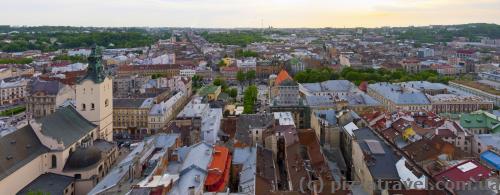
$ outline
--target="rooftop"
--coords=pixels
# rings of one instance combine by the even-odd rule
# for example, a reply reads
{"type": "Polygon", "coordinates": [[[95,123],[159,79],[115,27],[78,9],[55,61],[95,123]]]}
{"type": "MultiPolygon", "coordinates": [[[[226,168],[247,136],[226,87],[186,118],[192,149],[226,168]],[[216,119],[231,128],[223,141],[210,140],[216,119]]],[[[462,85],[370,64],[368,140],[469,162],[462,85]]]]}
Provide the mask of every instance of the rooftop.
{"type": "Polygon", "coordinates": [[[211,94],[216,93],[216,91],[220,90],[221,86],[209,85],[211,86],[206,86],[200,89],[199,91],[199,95],[202,96],[208,96],[206,95],[211,94]]]}
{"type": "Polygon", "coordinates": [[[221,120],[223,117],[222,113],[222,109],[218,108],[213,108],[215,109],[209,109],[209,110],[206,116],[202,118],[201,127],[202,136],[203,140],[207,142],[207,143],[214,144],[216,143],[218,138],[218,134],[220,131],[221,124],[221,120]]]}
{"type": "Polygon", "coordinates": [[[139,143],[122,161],[118,162],[116,166],[112,169],[110,171],[88,194],[97,194],[112,188],[118,185],[123,179],[127,177],[129,167],[136,166],[137,160],[142,161],[146,159],[152,153],[152,149],[161,149],[164,151],[175,144],[179,134],[168,134],[160,133],[145,140],[139,143]]]}
{"type": "Polygon", "coordinates": [[[499,150],[500,148],[500,134],[478,134],[480,135],[475,135],[479,141],[480,141],[482,145],[490,146],[495,150],[499,150]]]}
{"type": "Polygon", "coordinates": [[[255,147],[248,147],[243,149],[235,148],[234,159],[235,160],[239,160],[243,166],[239,174],[239,187],[243,193],[250,193],[254,192],[255,187],[254,182],[255,184],[256,169],[257,151],[255,147]],[[244,154],[240,154],[244,151],[244,154]],[[236,152],[239,151],[238,153],[236,152]]]}
{"type": "Polygon", "coordinates": [[[65,190],[70,184],[74,182],[74,178],[67,176],[60,175],[52,173],[46,173],[41,175],[31,182],[16,194],[19,195],[26,195],[30,194],[34,192],[40,192],[44,194],[65,194],[65,190]]]}
{"type": "Polygon", "coordinates": [[[171,191],[171,194],[187,194],[190,187],[194,187],[194,191],[200,191],[203,187],[203,185],[208,173],[208,167],[212,159],[213,150],[214,150],[213,146],[208,144],[204,142],[199,143],[188,147],[179,148],[178,152],[179,158],[183,163],[178,167],[177,173],[181,176],[178,181],[171,191]]]}
{"type": "Polygon", "coordinates": [[[320,95],[309,95],[304,97],[308,106],[313,107],[317,106],[322,107],[334,107],[336,104],[332,97],[320,95]]]}
{"type": "Polygon", "coordinates": [[[349,92],[357,90],[357,89],[354,84],[347,80],[329,80],[324,82],[316,83],[307,83],[301,84],[301,86],[310,92],[314,93],[315,92],[349,92]]]}
{"type": "Polygon", "coordinates": [[[480,156],[481,160],[485,161],[488,165],[492,167],[496,170],[500,170],[500,155],[492,151],[488,151],[490,150],[483,152],[480,156]]]}
{"type": "Polygon", "coordinates": [[[49,151],[40,141],[34,131],[29,124],[19,129],[0,138],[0,180],[5,178],[26,164],[32,161],[32,160],[49,151]]]}
{"type": "Polygon", "coordinates": [[[399,180],[400,178],[397,171],[396,166],[396,162],[401,158],[396,154],[394,153],[392,148],[377,136],[375,134],[371,129],[367,128],[363,128],[353,131],[355,138],[362,150],[368,152],[369,157],[365,157],[365,159],[373,159],[367,163],[372,176],[374,179],[378,179],[399,180]],[[371,146],[365,141],[367,140],[371,143],[375,143],[376,146],[371,146]]]}
{"type": "Polygon", "coordinates": [[[460,125],[465,128],[486,128],[490,130],[491,132],[496,133],[500,132],[500,117],[497,116],[485,111],[480,110],[475,112],[469,113],[465,113],[460,116],[460,125]]]}
{"type": "Polygon", "coordinates": [[[283,81],[288,80],[293,80],[293,79],[288,73],[286,70],[281,70],[277,76],[275,81],[275,85],[280,85],[283,81]]]}
{"type": "Polygon", "coordinates": [[[318,117],[327,122],[328,122],[328,125],[333,126],[337,124],[336,111],[334,110],[318,110],[313,113],[318,117]]]}
{"type": "Polygon", "coordinates": [[[478,82],[474,81],[456,80],[452,81],[452,82],[467,86],[472,88],[480,90],[494,95],[500,95],[500,91],[490,86],[483,83],[478,82]]]}
{"type": "Polygon", "coordinates": [[[249,130],[255,128],[267,128],[273,125],[274,123],[274,119],[273,115],[269,114],[243,114],[238,117],[236,124],[236,129],[235,138],[240,142],[242,142],[246,144],[251,144],[252,140],[250,136],[249,135],[249,130]]]}
{"type": "Polygon", "coordinates": [[[96,128],[97,126],[87,120],[76,111],[74,107],[70,106],[58,108],[54,113],[36,121],[41,123],[41,132],[45,135],[53,138],[61,142],[66,148],[82,138],[96,128]]]}
{"type": "Polygon", "coordinates": [[[214,146],[214,151],[211,163],[208,167],[208,173],[207,177],[205,181],[205,185],[217,188],[218,189],[211,188],[211,190],[216,191],[223,191],[229,179],[229,169],[231,165],[231,157],[229,153],[229,149],[225,147],[219,146],[214,146]],[[221,182],[223,183],[218,183],[221,182]]]}
{"type": "Polygon", "coordinates": [[[117,99],[113,99],[113,108],[149,108],[151,107],[153,102],[153,98],[115,98],[117,99]]]}
{"type": "Polygon", "coordinates": [[[45,81],[37,79],[31,84],[31,94],[34,94],[38,92],[43,92],[48,95],[56,95],[59,91],[59,90],[65,85],[56,80],[49,81],[45,81]]]}
{"type": "Polygon", "coordinates": [[[484,180],[492,176],[491,170],[485,167],[474,160],[469,160],[458,164],[454,166],[435,175],[434,179],[438,181],[465,182],[475,182],[484,180]]]}
{"type": "Polygon", "coordinates": [[[417,162],[421,162],[427,160],[434,160],[438,159],[440,155],[447,155],[451,159],[459,159],[463,156],[459,149],[454,147],[454,145],[444,141],[439,137],[436,136],[431,139],[425,137],[404,147],[402,150],[410,156],[413,160],[417,162]]]}
{"type": "Polygon", "coordinates": [[[177,118],[194,118],[201,117],[207,113],[209,108],[209,104],[203,104],[191,101],[192,102],[189,102],[177,116],[177,118]]]}
{"type": "Polygon", "coordinates": [[[291,112],[274,112],[273,115],[274,115],[274,119],[277,120],[279,125],[288,125],[295,126],[294,120],[291,112]]]}
{"type": "Polygon", "coordinates": [[[382,96],[397,104],[405,104],[422,105],[426,105],[431,103],[426,96],[426,95],[419,91],[413,89],[409,90],[408,88],[403,87],[399,85],[388,83],[377,83],[373,84],[368,84],[368,88],[373,90],[382,96]]]}

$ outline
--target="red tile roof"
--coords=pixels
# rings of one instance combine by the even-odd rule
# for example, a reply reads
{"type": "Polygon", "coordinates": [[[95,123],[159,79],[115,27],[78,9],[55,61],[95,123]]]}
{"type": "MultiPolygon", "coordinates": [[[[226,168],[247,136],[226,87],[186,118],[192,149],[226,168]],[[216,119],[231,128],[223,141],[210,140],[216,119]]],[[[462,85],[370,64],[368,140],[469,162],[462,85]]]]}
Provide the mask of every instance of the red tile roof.
{"type": "Polygon", "coordinates": [[[229,149],[225,147],[219,146],[215,146],[214,151],[213,158],[208,168],[208,173],[207,177],[205,181],[205,186],[207,187],[207,191],[214,192],[220,192],[224,190],[229,180],[229,170],[231,163],[231,157],[229,153],[229,149]]]}
{"type": "Polygon", "coordinates": [[[463,162],[454,166],[435,175],[434,178],[436,181],[449,182],[467,182],[474,183],[480,181],[486,180],[494,175],[492,171],[474,160],[470,160],[463,162]]]}
{"type": "Polygon", "coordinates": [[[359,89],[362,91],[366,92],[367,91],[367,87],[368,83],[367,81],[362,81],[359,86],[359,89]]]}
{"type": "Polygon", "coordinates": [[[280,83],[286,80],[293,80],[286,70],[281,70],[278,75],[275,81],[276,86],[277,85],[282,84],[280,83]]]}
{"type": "Polygon", "coordinates": [[[456,54],[457,53],[466,54],[471,54],[475,53],[475,51],[470,49],[460,49],[462,50],[457,50],[456,54]]]}

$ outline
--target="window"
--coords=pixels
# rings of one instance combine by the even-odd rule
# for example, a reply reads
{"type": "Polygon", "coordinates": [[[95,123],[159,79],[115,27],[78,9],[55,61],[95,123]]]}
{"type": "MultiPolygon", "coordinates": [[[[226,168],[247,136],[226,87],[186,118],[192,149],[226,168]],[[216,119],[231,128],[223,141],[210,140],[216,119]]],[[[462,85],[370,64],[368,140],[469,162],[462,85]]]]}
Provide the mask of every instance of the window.
{"type": "Polygon", "coordinates": [[[75,179],[81,179],[81,174],[76,174],[74,175],[75,179]]]}
{"type": "Polygon", "coordinates": [[[84,104],[82,104],[82,111],[85,111],[86,109],[86,105],[84,104]]]}
{"type": "Polygon", "coordinates": [[[109,100],[107,98],[105,101],[105,106],[106,108],[109,104],[109,100]]]}
{"type": "Polygon", "coordinates": [[[57,157],[54,155],[52,155],[51,158],[51,168],[57,168],[57,157]]]}
{"type": "Polygon", "coordinates": [[[95,107],[94,103],[91,103],[91,110],[94,110],[95,108],[95,107]]]}

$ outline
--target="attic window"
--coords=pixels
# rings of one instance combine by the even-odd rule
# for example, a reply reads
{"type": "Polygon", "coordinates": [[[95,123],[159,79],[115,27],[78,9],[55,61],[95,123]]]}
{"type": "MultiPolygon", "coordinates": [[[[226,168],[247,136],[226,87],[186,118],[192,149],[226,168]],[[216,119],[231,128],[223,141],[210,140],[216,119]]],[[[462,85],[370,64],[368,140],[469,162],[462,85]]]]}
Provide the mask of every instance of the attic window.
{"type": "Polygon", "coordinates": [[[471,121],[467,119],[465,119],[466,124],[467,123],[470,123],[471,121]]]}

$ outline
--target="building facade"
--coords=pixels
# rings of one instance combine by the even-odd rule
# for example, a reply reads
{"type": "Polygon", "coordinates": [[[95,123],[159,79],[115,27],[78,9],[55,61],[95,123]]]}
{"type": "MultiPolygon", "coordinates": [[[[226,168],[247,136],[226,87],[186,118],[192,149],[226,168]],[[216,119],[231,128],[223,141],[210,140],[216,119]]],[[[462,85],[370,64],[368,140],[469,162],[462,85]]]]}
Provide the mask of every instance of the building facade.
{"type": "Polygon", "coordinates": [[[58,107],[71,100],[75,100],[75,90],[71,86],[63,84],[58,81],[48,81],[36,80],[31,84],[30,91],[30,95],[26,99],[26,105],[27,111],[31,116],[35,118],[39,118],[44,117],[54,112],[58,107]]]}
{"type": "Polygon", "coordinates": [[[28,93],[27,92],[28,80],[21,80],[10,82],[5,82],[3,79],[0,84],[0,105],[8,105],[21,102],[24,101],[24,100],[28,93]]]}

